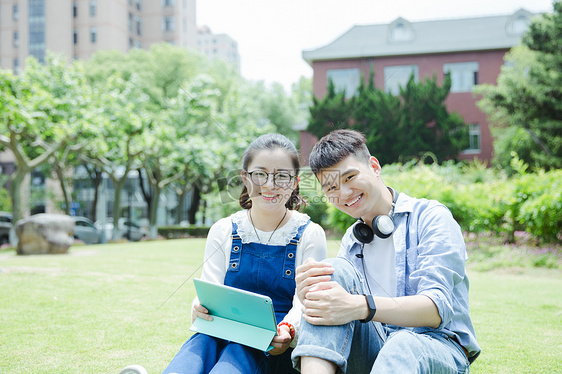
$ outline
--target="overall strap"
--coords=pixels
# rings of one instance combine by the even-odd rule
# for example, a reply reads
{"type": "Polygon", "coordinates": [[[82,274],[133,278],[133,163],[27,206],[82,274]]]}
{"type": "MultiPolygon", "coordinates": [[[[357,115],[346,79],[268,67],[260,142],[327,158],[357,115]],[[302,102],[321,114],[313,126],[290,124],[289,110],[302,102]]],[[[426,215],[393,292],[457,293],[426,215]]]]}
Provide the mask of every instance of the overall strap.
{"type": "Polygon", "coordinates": [[[299,227],[298,231],[294,238],[291,239],[289,243],[286,247],[284,259],[283,274],[283,278],[294,279],[295,273],[295,261],[297,246],[305,229],[311,221],[309,219],[306,223],[299,227]]]}
{"type": "Polygon", "coordinates": [[[242,245],[241,237],[237,232],[237,224],[232,220],[232,245],[231,249],[229,267],[227,271],[236,272],[239,270],[240,262],[240,257],[242,245]]]}

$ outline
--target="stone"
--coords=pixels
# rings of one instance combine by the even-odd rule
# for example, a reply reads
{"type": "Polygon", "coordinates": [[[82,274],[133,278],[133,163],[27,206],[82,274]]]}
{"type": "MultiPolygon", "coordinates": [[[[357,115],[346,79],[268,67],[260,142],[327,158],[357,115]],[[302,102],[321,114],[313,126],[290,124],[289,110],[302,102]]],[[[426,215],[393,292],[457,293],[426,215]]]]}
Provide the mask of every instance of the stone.
{"type": "Polygon", "coordinates": [[[18,237],[17,252],[18,255],[46,254],[66,254],[73,243],[74,221],[70,216],[59,214],[43,214],[38,214],[19,220],[16,224],[15,230],[18,237]]]}

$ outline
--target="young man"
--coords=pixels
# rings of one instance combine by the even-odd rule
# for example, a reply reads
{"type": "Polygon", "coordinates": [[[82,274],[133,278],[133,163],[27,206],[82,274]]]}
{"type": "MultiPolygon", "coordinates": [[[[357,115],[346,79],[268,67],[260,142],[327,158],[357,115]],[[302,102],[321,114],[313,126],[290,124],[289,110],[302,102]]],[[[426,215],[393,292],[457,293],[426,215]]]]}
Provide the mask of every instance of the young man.
{"type": "Polygon", "coordinates": [[[304,373],[465,373],[480,351],[469,314],[468,297],[469,282],[465,271],[466,251],[460,228],[446,207],[435,201],[413,198],[388,188],[380,177],[381,168],[377,159],[369,154],[363,134],[348,130],[337,130],[322,138],[314,147],[310,156],[310,165],[330,202],[339,210],[361,220],[347,230],[337,258],[319,262],[308,260],[296,270],[298,295],[304,306],[298,344],[292,355],[294,364],[304,373]]]}

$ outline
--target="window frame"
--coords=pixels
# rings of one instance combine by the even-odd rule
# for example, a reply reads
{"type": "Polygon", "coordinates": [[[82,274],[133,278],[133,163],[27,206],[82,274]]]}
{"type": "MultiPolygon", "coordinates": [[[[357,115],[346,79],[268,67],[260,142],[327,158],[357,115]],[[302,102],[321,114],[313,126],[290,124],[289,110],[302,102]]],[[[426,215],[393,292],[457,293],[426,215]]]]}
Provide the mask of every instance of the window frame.
{"type": "Polygon", "coordinates": [[[357,89],[359,88],[361,76],[359,68],[341,68],[339,69],[328,69],[326,72],[326,84],[328,85],[330,78],[334,84],[336,94],[345,91],[345,98],[351,98],[357,94],[357,89]]]}
{"type": "Polygon", "coordinates": [[[472,92],[474,86],[478,85],[478,81],[479,63],[476,61],[472,61],[468,62],[463,62],[447,63],[443,64],[443,71],[444,75],[451,73],[451,86],[450,93],[455,93],[472,92]]]}
{"type": "Polygon", "coordinates": [[[393,65],[385,66],[383,70],[384,82],[384,88],[385,92],[396,96],[400,95],[400,87],[404,88],[408,82],[413,72],[414,74],[414,80],[417,84],[419,81],[419,66],[416,64],[411,64],[409,65],[393,65]],[[409,73],[407,75],[402,71],[406,71],[409,70],[409,73]],[[395,77],[396,73],[400,73],[399,75],[395,77]]]}

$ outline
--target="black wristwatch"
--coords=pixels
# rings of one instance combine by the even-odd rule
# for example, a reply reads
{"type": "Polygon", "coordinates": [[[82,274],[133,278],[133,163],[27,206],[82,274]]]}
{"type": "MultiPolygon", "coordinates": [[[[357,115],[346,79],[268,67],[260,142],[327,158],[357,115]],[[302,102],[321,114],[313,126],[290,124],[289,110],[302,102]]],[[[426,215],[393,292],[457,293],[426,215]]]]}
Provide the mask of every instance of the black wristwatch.
{"type": "Polygon", "coordinates": [[[369,310],[369,314],[367,318],[365,319],[360,320],[361,323],[365,323],[370,322],[373,318],[376,312],[376,306],[373,298],[371,294],[366,294],[363,296],[365,296],[369,310]]]}

